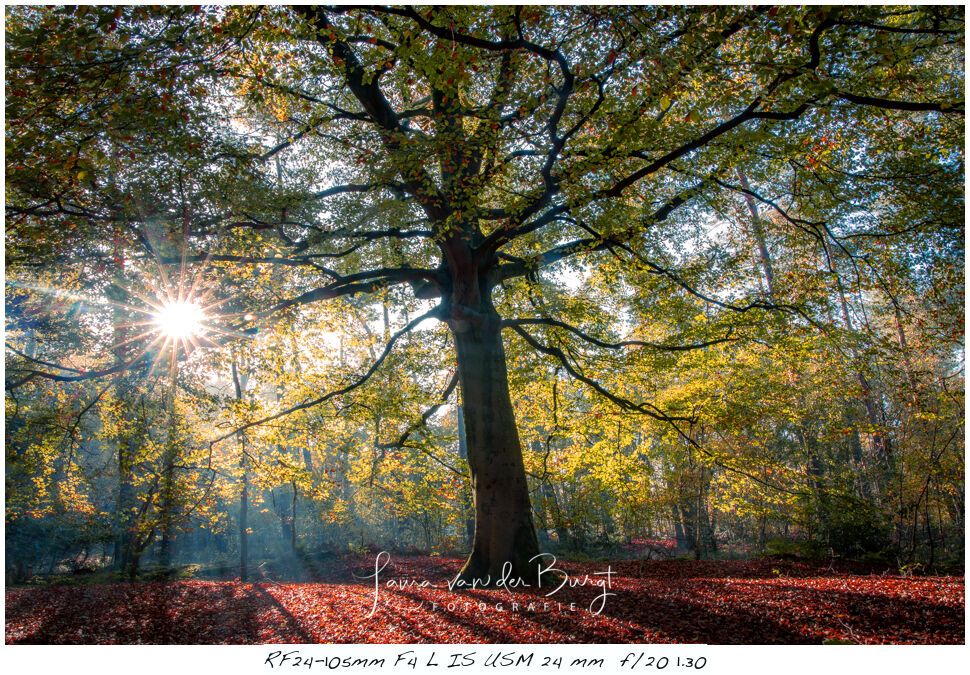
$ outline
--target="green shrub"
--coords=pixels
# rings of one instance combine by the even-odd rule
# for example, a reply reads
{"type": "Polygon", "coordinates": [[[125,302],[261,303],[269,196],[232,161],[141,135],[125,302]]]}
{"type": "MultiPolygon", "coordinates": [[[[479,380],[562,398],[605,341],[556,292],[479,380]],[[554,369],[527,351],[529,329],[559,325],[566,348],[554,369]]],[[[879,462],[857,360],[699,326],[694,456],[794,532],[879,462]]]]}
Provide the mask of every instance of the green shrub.
{"type": "Polygon", "coordinates": [[[789,558],[805,558],[812,559],[825,557],[825,546],[819,542],[815,541],[808,541],[792,540],[781,538],[777,538],[769,541],[766,546],[765,553],[766,557],[789,558]]]}
{"type": "Polygon", "coordinates": [[[362,557],[370,555],[370,548],[365,544],[359,544],[355,542],[348,543],[348,548],[351,554],[362,557]]]}
{"type": "Polygon", "coordinates": [[[837,557],[858,559],[867,554],[877,554],[888,550],[890,541],[890,520],[888,516],[869,501],[848,495],[837,495],[823,498],[819,504],[819,514],[821,521],[821,538],[837,557]]]}

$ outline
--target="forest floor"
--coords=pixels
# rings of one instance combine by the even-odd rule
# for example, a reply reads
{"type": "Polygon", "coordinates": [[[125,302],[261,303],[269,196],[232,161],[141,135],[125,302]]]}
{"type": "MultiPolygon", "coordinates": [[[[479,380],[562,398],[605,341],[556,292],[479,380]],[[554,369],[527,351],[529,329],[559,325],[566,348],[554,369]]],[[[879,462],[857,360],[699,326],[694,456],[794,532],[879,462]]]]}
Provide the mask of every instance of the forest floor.
{"type": "Polygon", "coordinates": [[[891,574],[862,573],[850,567],[788,560],[702,561],[624,561],[609,563],[555,563],[568,575],[565,586],[550,595],[549,573],[543,588],[449,589],[448,584],[462,564],[456,557],[393,556],[375,579],[376,557],[339,556],[310,571],[317,583],[281,583],[261,574],[260,581],[171,581],[7,588],[5,643],[82,644],[422,643],[568,643],[820,644],[833,640],[870,644],[964,644],[965,581],[963,576],[904,577],[891,574]]]}

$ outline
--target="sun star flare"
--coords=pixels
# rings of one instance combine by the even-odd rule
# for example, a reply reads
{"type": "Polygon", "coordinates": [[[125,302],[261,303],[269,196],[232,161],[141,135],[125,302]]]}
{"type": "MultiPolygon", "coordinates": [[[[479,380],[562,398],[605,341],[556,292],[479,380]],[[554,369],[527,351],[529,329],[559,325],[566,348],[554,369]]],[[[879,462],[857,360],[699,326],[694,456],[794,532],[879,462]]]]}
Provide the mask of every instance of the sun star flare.
{"type": "Polygon", "coordinates": [[[204,324],[206,317],[202,307],[192,301],[175,301],[162,305],[158,311],[152,314],[152,319],[158,330],[168,338],[174,340],[187,340],[202,334],[206,330],[204,324]]]}

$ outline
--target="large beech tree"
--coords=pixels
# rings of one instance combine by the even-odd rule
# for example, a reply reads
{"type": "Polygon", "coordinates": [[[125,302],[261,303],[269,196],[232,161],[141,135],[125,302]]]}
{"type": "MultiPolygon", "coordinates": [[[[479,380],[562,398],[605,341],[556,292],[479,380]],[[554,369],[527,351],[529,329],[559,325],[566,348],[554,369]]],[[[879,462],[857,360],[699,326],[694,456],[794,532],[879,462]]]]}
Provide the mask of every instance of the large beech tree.
{"type": "MultiPolygon", "coordinates": [[[[624,410],[667,422],[691,445],[692,409],[656,406],[645,391],[619,391],[581,364],[576,346],[608,351],[701,349],[734,338],[740,325],[824,327],[808,297],[769,277],[770,293],[741,289],[679,263],[690,232],[715,222],[726,201],[743,195],[758,227],[763,262],[773,227],[786,227],[858,261],[868,245],[900,237],[944,251],[960,240],[963,122],[963,9],[959,7],[399,7],[302,6],[290,8],[13,8],[7,10],[7,273],[26,284],[42,272],[58,287],[101,291],[149,260],[207,284],[233,309],[207,318],[220,329],[219,345],[314,303],[357,296],[387,303],[400,329],[386,331],[386,347],[345,387],[286,404],[254,427],[364,387],[402,338],[429,318],[447,323],[455,350],[435,367],[457,369],[441,400],[460,388],[475,513],[474,546],[462,573],[466,581],[498,578],[507,563],[513,575],[534,581],[537,544],[515,411],[509,392],[505,340],[515,339],[554,360],[568,374],[624,410]],[[584,275],[605,262],[646,275],[719,316],[680,317],[661,335],[637,334],[636,303],[619,304],[588,326],[563,312],[570,292],[581,298],[584,275]]],[[[8,389],[42,378],[68,380],[103,376],[144,364],[114,349],[79,372],[54,355],[20,349],[8,373],[8,389]]],[[[636,277],[618,274],[617,293],[636,277]]]]}

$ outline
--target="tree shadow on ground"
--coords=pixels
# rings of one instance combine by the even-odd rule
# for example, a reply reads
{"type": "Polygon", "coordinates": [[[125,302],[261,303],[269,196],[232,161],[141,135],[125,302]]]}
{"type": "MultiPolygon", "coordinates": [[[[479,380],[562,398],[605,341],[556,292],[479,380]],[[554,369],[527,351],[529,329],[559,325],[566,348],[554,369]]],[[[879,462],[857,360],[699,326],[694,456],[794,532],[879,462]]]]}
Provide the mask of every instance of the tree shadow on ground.
{"type": "MultiPolygon", "coordinates": [[[[489,643],[621,643],[818,644],[829,638],[868,643],[961,643],[965,640],[963,578],[907,579],[875,576],[861,577],[793,567],[782,572],[772,566],[668,565],[645,567],[642,574],[620,567],[600,614],[589,612],[590,603],[602,590],[589,586],[566,587],[545,598],[550,589],[485,589],[448,591],[445,584],[456,567],[455,561],[429,563],[419,559],[388,570],[388,575],[429,580],[434,587],[381,587],[375,612],[373,582],[360,578],[367,566],[358,564],[356,579],[347,565],[333,569],[343,584],[249,584],[237,582],[149,582],[7,590],[6,639],[7,643],[61,644],[179,644],[484,642],[489,643]]],[[[596,570],[596,563],[564,566],[574,577],[596,570]]]]}
{"type": "Polygon", "coordinates": [[[203,584],[151,582],[147,583],[81,587],[54,587],[30,590],[31,597],[29,603],[22,598],[7,606],[8,643],[31,644],[250,644],[268,641],[262,636],[272,636],[269,641],[301,643],[312,641],[286,608],[258,586],[228,583],[207,583],[203,584]],[[13,635],[9,629],[12,625],[27,627],[13,635]]]}

